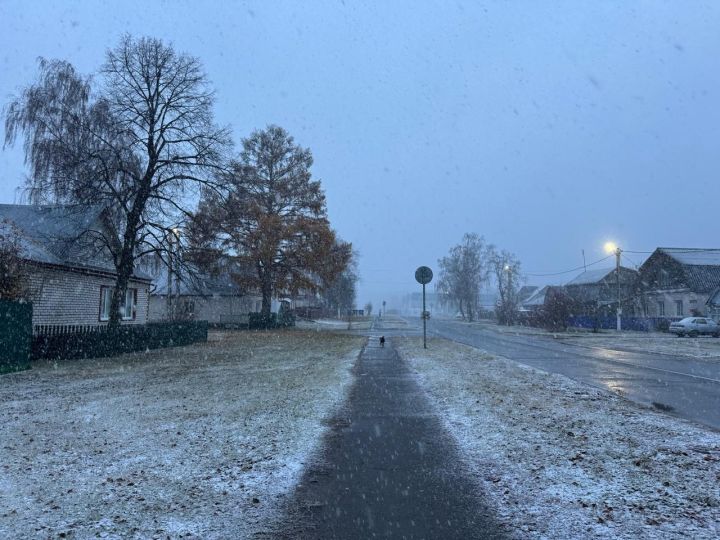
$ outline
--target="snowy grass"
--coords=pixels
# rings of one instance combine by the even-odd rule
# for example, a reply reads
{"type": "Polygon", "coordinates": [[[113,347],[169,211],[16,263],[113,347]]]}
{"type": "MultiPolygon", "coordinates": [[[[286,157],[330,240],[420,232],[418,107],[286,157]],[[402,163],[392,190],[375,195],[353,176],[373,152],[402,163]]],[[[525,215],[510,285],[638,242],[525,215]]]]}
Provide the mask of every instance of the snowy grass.
{"type": "Polygon", "coordinates": [[[352,378],[350,369],[362,345],[362,338],[325,333],[292,332],[212,333],[208,343],[116,358],[34,365],[32,371],[4,376],[0,379],[0,398],[2,463],[0,467],[0,538],[181,538],[244,538],[269,527],[284,497],[299,478],[304,464],[319,443],[324,430],[321,420],[330,416],[343,400],[352,378]]]}
{"type": "Polygon", "coordinates": [[[409,361],[487,492],[501,520],[515,530],[517,538],[720,538],[720,435],[690,423],[642,408],[617,396],[580,384],[560,375],[546,373],[445,340],[432,339],[426,351],[418,338],[403,338],[396,341],[403,356],[409,361]]]}

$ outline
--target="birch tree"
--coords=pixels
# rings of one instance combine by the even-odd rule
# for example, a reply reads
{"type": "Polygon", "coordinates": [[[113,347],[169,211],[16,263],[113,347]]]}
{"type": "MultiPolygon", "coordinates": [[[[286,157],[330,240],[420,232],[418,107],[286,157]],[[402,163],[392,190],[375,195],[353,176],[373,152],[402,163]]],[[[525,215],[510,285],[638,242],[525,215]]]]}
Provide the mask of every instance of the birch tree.
{"type": "Polygon", "coordinates": [[[436,290],[447,297],[457,308],[464,318],[473,321],[479,308],[480,293],[483,285],[487,280],[488,275],[487,246],[482,236],[472,233],[468,233],[463,236],[461,243],[451,248],[448,255],[438,260],[440,272],[436,290]]]}
{"type": "Polygon", "coordinates": [[[512,325],[516,321],[517,317],[519,299],[518,294],[522,277],[521,274],[521,266],[520,262],[516,256],[506,250],[498,250],[492,247],[488,251],[488,255],[489,265],[496,284],[498,294],[498,298],[496,306],[496,316],[500,324],[512,325]]]}

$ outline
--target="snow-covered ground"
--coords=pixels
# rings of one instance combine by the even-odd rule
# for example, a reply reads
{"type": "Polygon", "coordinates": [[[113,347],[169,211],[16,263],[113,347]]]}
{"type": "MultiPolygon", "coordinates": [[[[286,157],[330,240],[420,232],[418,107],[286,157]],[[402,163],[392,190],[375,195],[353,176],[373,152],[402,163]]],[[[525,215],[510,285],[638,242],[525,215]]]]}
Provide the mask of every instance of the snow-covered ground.
{"type": "Polygon", "coordinates": [[[424,351],[418,338],[399,338],[395,341],[433,400],[503,522],[507,523],[519,538],[720,538],[720,435],[684,421],[649,410],[616,396],[557,375],[536,370],[506,359],[495,358],[474,348],[434,338],[424,351]]]}
{"type": "Polygon", "coordinates": [[[54,365],[35,365],[31,371],[2,376],[0,384],[0,538],[244,538],[267,527],[300,474],[304,463],[316,448],[324,431],[323,422],[343,400],[352,378],[349,370],[363,344],[362,338],[325,333],[299,332],[212,333],[210,343],[101,360],[65,362],[54,365]]]}
{"type": "Polygon", "coordinates": [[[338,331],[343,332],[349,330],[354,331],[363,330],[367,330],[371,328],[373,322],[373,318],[366,318],[362,319],[354,319],[349,327],[347,320],[344,321],[336,319],[299,320],[296,324],[299,329],[307,330],[322,331],[338,331]]]}

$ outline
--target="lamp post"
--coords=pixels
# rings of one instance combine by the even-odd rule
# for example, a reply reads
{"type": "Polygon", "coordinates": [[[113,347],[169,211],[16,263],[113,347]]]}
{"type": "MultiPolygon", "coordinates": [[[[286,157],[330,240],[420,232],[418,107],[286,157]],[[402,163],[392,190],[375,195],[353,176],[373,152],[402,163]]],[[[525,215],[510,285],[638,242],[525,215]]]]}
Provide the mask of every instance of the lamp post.
{"type": "Polygon", "coordinates": [[[500,302],[501,300],[500,312],[501,310],[501,316],[506,326],[510,326],[510,305],[511,288],[512,280],[512,269],[509,264],[505,264],[504,270],[507,274],[507,285],[505,291],[501,295],[500,302]]]}
{"type": "Polygon", "coordinates": [[[621,313],[622,315],[621,300],[620,275],[620,264],[622,249],[613,242],[607,242],[605,245],[606,252],[615,254],[616,258],[616,286],[617,292],[616,327],[617,331],[621,331],[622,327],[621,322],[621,313]]]}

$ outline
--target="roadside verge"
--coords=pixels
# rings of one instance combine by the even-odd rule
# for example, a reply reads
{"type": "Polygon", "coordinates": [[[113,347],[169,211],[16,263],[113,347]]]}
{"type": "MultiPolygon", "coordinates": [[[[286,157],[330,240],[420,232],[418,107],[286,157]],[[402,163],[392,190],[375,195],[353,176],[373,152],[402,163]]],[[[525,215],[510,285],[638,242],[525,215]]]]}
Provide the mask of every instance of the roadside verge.
{"type": "Polygon", "coordinates": [[[664,538],[671,537],[716,538],[720,533],[720,434],[633,404],[618,396],[502,358],[492,356],[474,348],[441,339],[432,339],[425,351],[417,338],[396,338],[398,349],[414,370],[472,467],[494,501],[497,516],[513,526],[521,537],[664,538]]]}

